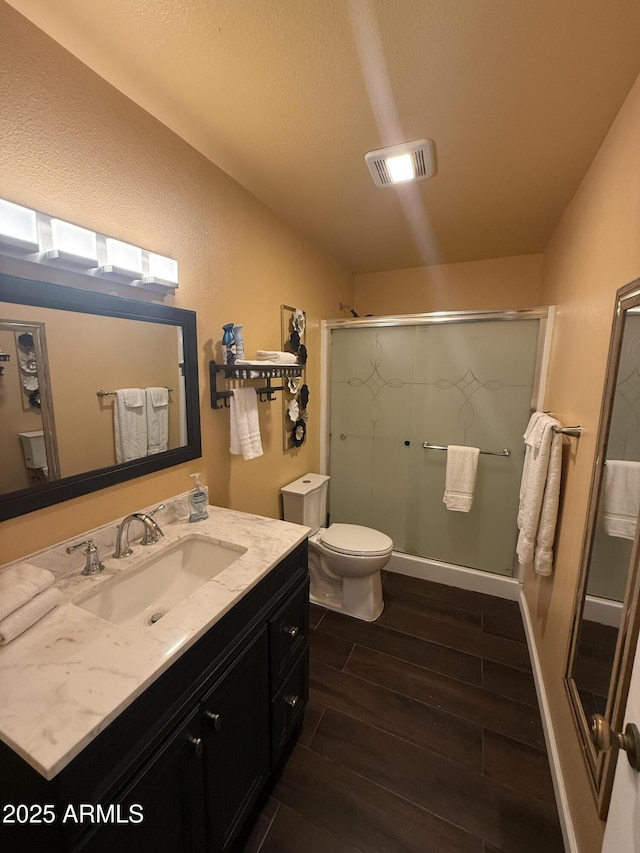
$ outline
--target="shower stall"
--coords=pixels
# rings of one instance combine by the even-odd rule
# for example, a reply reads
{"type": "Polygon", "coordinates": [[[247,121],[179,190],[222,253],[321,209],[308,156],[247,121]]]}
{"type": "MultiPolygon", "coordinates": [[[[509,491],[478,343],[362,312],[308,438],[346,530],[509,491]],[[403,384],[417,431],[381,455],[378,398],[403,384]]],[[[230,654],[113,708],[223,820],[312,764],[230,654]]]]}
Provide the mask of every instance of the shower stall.
{"type": "Polygon", "coordinates": [[[360,524],[381,530],[394,540],[394,558],[405,558],[401,572],[433,578],[433,567],[462,568],[504,577],[514,577],[519,492],[524,456],[523,434],[533,409],[538,409],[546,360],[550,308],[517,311],[445,313],[326,322],[324,330],[326,399],[330,400],[324,419],[323,468],[330,476],[330,521],[360,524]],[[448,445],[469,445],[481,449],[471,512],[448,512],[443,502],[448,445]]]}

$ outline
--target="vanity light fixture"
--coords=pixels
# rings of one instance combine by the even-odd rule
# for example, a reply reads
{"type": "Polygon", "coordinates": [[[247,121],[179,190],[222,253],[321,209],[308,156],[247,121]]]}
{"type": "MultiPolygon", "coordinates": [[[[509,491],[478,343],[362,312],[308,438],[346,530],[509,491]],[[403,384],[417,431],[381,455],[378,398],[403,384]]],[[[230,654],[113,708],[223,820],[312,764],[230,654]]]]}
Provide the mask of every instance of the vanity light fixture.
{"type": "Polygon", "coordinates": [[[56,260],[60,258],[76,263],[82,264],[89,262],[98,263],[97,236],[95,232],[89,230],[58,219],[52,218],[51,223],[51,231],[52,249],[46,253],[47,260],[56,260]]]}
{"type": "Polygon", "coordinates": [[[0,256],[20,259],[21,263],[44,265],[52,263],[59,269],[66,269],[89,280],[96,276],[102,276],[131,286],[150,289],[164,293],[176,291],[178,284],[178,262],[173,259],[22,206],[0,198],[0,256]]]}
{"type": "Polygon", "coordinates": [[[365,162],[377,187],[390,186],[408,182],[422,180],[433,176],[436,172],[435,157],[435,145],[432,139],[422,139],[368,152],[365,156],[365,162]]]}
{"type": "Polygon", "coordinates": [[[0,242],[10,245],[18,249],[34,252],[39,248],[37,232],[37,224],[35,211],[0,198],[0,242]]]}

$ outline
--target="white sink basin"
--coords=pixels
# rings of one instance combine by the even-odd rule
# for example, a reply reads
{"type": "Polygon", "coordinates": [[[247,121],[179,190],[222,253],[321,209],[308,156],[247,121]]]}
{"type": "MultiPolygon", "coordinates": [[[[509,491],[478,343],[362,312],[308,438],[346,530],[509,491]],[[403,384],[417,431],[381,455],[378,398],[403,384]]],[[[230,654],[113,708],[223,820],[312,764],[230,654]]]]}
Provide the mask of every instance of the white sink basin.
{"type": "Polygon", "coordinates": [[[142,564],[133,567],[118,577],[101,585],[92,592],[78,596],[72,603],[111,623],[131,627],[144,627],[154,624],[173,607],[236,561],[248,549],[232,544],[215,542],[196,534],[183,538],[156,554],[144,555],[142,564]]]}

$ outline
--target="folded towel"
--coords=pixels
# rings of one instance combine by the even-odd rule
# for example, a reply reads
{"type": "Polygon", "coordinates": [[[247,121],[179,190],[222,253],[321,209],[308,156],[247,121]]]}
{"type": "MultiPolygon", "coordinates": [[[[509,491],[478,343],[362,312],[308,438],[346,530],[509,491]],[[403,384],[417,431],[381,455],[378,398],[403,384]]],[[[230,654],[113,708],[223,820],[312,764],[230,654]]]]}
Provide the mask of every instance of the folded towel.
{"type": "Polygon", "coordinates": [[[263,361],[279,364],[297,364],[297,356],[293,353],[278,351],[272,351],[258,350],[256,354],[256,361],[265,362],[263,361]]]}
{"type": "Polygon", "coordinates": [[[142,389],[137,388],[119,389],[115,392],[114,415],[115,448],[116,460],[119,463],[147,456],[146,396],[142,389]]]}
{"type": "Polygon", "coordinates": [[[0,645],[5,645],[21,634],[51,611],[62,599],[62,595],[59,589],[51,588],[37,595],[28,602],[0,621],[0,645]]]}
{"type": "Polygon", "coordinates": [[[167,387],[150,387],[145,389],[146,399],[147,450],[148,456],[168,450],[168,408],[169,396],[167,387]]]}
{"type": "Polygon", "coordinates": [[[559,501],[562,460],[562,434],[555,432],[554,427],[560,427],[560,422],[544,413],[536,412],[532,417],[525,433],[525,457],[520,492],[520,504],[518,514],[518,525],[519,533],[516,551],[520,565],[525,568],[532,566],[537,574],[551,575],[553,565],[553,550],[559,501]]]}
{"type": "Polygon", "coordinates": [[[469,512],[472,505],[478,464],[479,448],[453,445],[448,445],[447,450],[447,461],[445,483],[445,491],[443,501],[449,511],[469,512]]]}
{"type": "Polygon", "coordinates": [[[242,455],[246,461],[263,455],[260,431],[256,388],[242,388],[234,389],[230,401],[230,453],[236,455],[242,455]]]}
{"type": "Polygon", "coordinates": [[[121,390],[124,402],[127,408],[137,408],[143,406],[145,403],[145,398],[143,390],[140,388],[127,388],[121,390]]]}
{"type": "Polygon", "coordinates": [[[24,605],[37,595],[49,587],[54,581],[54,576],[50,571],[26,564],[21,564],[12,568],[0,573],[0,620],[24,605]]]}
{"type": "Polygon", "coordinates": [[[640,513],[640,462],[619,460],[607,460],[604,475],[604,492],[603,496],[604,524],[605,533],[611,536],[633,540],[635,536],[638,517],[640,513]]]}

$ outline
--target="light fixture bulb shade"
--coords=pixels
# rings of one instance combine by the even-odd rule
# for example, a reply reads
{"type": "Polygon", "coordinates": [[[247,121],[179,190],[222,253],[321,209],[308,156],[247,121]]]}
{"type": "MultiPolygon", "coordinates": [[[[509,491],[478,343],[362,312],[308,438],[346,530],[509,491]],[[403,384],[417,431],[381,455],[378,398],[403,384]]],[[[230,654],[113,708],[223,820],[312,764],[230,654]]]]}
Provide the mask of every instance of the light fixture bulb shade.
{"type": "Polygon", "coordinates": [[[178,282],[178,263],[173,259],[149,252],[149,275],[153,278],[177,284],[178,282]]]}
{"type": "Polygon", "coordinates": [[[106,238],[107,263],[117,268],[141,275],[143,267],[142,260],[142,249],[131,244],[112,238],[106,238]]]}
{"type": "Polygon", "coordinates": [[[19,243],[27,244],[29,248],[38,248],[36,215],[35,211],[0,198],[0,236],[19,243]]]}
{"type": "Polygon", "coordinates": [[[89,261],[97,262],[97,237],[95,232],[89,230],[58,219],[51,219],[52,246],[54,250],[70,256],[89,261]]]}

